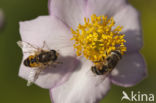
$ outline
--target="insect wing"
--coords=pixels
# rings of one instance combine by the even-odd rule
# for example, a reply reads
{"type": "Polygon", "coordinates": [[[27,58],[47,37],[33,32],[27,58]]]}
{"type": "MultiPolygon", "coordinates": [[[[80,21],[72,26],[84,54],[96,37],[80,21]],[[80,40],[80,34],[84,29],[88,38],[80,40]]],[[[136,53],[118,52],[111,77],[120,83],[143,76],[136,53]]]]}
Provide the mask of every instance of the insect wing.
{"type": "Polygon", "coordinates": [[[22,41],[18,41],[17,44],[23,51],[25,53],[30,53],[30,54],[35,52],[36,50],[37,52],[37,48],[32,45],[29,43],[22,41]]]}
{"type": "Polygon", "coordinates": [[[39,68],[34,68],[36,69],[31,69],[31,70],[28,76],[27,86],[29,86],[33,84],[37,79],[41,71],[39,68]]]}

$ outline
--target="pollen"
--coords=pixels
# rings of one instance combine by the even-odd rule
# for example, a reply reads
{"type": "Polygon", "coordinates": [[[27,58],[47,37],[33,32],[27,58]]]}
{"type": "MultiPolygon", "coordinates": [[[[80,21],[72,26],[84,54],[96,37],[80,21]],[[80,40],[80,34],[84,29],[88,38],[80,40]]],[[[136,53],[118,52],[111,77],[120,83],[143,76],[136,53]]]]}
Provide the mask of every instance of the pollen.
{"type": "Polygon", "coordinates": [[[71,31],[73,35],[74,36],[70,39],[75,41],[74,47],[76,50],[77,57],[82,55],[89,60],[93,61],[91,62],[98,61],[103,61],[110,55],[111,51],[118,50],[123,55],[126,51],[127,49],[124,43],[127,41],[124,38],[125,35],[121,33],[121,31],[123,27],[119,25],[120,26],[113,27],[115,26],[115,22],[113,18],[108,18],[105,16],[96,16],[94,13],[91,17],[91,19],[87,18],[84,18],[84,23],[83,25],[79,24],[76,30],[73,30],[71,27],[71,31]]]}

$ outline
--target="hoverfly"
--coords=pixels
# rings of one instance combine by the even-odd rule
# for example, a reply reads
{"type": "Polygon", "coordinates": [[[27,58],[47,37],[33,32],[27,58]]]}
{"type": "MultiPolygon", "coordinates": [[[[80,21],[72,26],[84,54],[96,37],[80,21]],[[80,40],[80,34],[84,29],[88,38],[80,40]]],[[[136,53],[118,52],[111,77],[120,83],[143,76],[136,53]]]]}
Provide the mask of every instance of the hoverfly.
{"type": "Polygon", "coordinates": [[[121,53],[118,51],[112,51],[108,57],[106,59],[106,63],[99,61],[94,62],[95,65],[91,67],[92,72],[96,74],[97,75],[101,75],[106,74],[110,72],[114,69],[118,62],[122,57],[121,53]]]}
{"type": "Polygon", "coordinates": [[[29,53],[29,56],[26,58],[25,59],[23,62],[24,66],[32,68],[31,69],[31,70],[28,77],[28,81],[27,86],[30,86],[38,77],[41,71],[45,69],[47,67],[54,64],[57,64],[62,63],[57,61],[59,53],[57,52],[55,52],[57,51],[53,49],[49,49],[49,48],[44,40],[43,44],[44,45],[40,48],[31,44],[27,42],[22,41],[18,41],[17,43],[19,47],[23,50],[24,53],[29,53]],[[48,49],[43,49],[46,45],[48,49]]]}

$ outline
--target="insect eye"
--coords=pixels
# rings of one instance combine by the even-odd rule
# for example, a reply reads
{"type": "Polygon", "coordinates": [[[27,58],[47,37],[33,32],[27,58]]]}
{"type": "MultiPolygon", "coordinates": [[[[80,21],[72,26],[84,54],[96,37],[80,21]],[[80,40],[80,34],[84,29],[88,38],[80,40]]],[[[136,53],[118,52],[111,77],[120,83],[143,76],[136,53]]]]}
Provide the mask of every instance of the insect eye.
{"type": "Polygon", "coordinates": [[[50,49],[51,53],[56,54],[56,51],[55,50],[51,50],[50,49]]]}

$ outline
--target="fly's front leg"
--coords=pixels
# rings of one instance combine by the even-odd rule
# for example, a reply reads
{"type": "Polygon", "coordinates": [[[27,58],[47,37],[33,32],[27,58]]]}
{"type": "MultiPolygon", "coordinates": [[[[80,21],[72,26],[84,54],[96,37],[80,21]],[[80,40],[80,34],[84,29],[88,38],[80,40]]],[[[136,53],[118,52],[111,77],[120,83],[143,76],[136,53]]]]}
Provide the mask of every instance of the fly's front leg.
{"type": "Polygon", "coordinates": [[[43,44],[41,48],[43,49],[45,47],[46,43],[47,42],[43,41],[43,44]]]}
{"type": "Polygon", "coordinates": [[[46,49],[50,50],[50,49],[45,40],[44,39],[42,49],[46,47],[46,49]]]}

